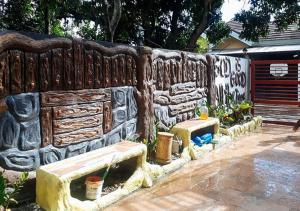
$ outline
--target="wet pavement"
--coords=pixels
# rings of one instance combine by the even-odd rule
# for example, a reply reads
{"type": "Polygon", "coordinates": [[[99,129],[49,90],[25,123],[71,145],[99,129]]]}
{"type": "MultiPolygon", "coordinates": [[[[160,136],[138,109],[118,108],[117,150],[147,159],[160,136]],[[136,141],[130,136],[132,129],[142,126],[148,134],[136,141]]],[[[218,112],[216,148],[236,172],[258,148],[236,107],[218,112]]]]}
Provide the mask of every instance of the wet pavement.
{"type": "Polygon", "coordinates": [[[274,211],[278,210],[283,211],[288,210],[293,211],[300,210],[300,132],[294,133],[289,126],[265,125],[262,129],[248,136],[240,137],[238,141],[234,142],[230,145],[210,153],[203,158],[196,161],[193,161],[180,170],[161,180],[151,188],[140,190],[116,203],[106,210],[128,211],[133,210],[149,210],[153,211],[168,210],[252,210],[256,211],[263,210],[274,211]]]}

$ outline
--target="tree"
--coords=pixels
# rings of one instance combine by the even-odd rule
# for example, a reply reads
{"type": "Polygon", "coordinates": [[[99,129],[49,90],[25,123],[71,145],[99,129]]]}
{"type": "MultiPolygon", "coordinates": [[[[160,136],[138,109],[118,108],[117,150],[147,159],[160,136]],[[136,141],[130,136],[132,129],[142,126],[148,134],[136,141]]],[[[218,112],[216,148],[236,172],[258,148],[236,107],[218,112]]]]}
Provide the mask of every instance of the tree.
{"type": "Polygon", "coordinates": [[[240,36],[245,39],[254,41],[258,41],[259,37],[264,37],[268,35],[269,29],[269,24],[273,16],[273,18],[278,30],[282,31],[287,28],[290,24],[298,22],[298,26],[300,27],[300,4],[299,0],[250,0],[251,5],[250,9],[246,11],[244,10],[234,16],[236,17],[233,19],[243,24],[243,30],[240,36]]]}

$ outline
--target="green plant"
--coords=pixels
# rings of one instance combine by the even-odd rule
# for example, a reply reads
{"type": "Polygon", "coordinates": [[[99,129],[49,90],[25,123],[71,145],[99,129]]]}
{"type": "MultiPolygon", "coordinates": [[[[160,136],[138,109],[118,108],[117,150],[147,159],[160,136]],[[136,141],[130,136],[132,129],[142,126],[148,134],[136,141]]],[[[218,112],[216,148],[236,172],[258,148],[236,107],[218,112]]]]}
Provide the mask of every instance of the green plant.
{"type": "Polygon", "coordinates": [[[4,171],[2,172],[0,172],[0,205],[6,209],[11,204],[16,204],[18,203],[15,198],[19,193],[24,184],[27,180],[29,175],[28,172],[22,172],[18,180],[13,183],[9,183],[7,178],[4,175],[4,171]]]}
{"type": "Polygon", "coordinates": [[[227,95],[226,98],[226,104],[222,105],[218,105],[216,106],[207,104],[207,105],[209,112],[209,116],[215,117],[219,119],[222,127],[230,127],[236,124],[240,124],[250,120],[253,118],[251,114],[252,104],[251,102],[247,101],[238,102],[234,100],[232,95],[227,95]]]}

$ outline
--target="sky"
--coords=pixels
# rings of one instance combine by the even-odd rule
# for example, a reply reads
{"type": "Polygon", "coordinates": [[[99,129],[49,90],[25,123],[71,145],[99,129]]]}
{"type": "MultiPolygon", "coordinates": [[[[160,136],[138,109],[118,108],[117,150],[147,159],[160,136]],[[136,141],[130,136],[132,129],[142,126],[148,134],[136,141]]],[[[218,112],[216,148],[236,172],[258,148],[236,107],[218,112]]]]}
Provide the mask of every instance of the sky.
{"type": "Polygon", "coordinates": [[[248,8],[249,10],[249,5],[248,1],[250,0],[224,0],[224,3],[221,9],[223,16],[222,15],[222,20],[226,22],[230,21],[234,16],[237,13],[243,9],[247,10],[248,8]]]}

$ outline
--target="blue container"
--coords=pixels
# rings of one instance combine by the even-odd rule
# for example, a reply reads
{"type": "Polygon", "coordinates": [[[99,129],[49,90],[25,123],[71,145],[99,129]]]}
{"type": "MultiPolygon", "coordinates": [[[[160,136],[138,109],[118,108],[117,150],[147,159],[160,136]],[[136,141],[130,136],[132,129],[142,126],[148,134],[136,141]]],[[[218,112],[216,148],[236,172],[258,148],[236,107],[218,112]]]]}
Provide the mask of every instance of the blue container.
{"type": "Polygon", "coordinates": [[[209,144],[212,140],[213,138],[211,133],[207,133],[205,134],[200,137],[201,139],[201,141],[202,139],[205,144],[209,144]]]}
{"type": "Polygon", "coordinates": [[[195,143],[194,144],[200,147],[203,145],[203,140],[200,138],[202,137],[196,136],[191,140],[195,143]]]}

